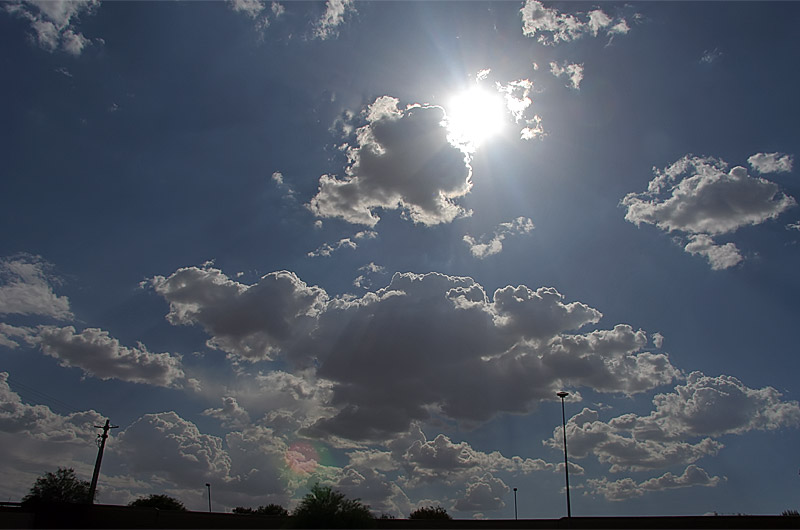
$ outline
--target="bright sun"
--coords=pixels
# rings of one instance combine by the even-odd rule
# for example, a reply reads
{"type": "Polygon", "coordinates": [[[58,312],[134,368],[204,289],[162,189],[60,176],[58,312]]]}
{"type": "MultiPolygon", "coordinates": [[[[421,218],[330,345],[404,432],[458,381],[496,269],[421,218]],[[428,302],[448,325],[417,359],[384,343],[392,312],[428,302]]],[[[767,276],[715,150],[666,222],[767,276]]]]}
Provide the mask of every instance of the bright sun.
{"type": "Polygon", "coordinates": [[[503,98],[500,94],[479,88],[474,87],[451,98],[446,107],[446,123],[452,142],[464,145],[472,151],[492,136],[500,132],[504,126],[506,110],[503,98]]]}

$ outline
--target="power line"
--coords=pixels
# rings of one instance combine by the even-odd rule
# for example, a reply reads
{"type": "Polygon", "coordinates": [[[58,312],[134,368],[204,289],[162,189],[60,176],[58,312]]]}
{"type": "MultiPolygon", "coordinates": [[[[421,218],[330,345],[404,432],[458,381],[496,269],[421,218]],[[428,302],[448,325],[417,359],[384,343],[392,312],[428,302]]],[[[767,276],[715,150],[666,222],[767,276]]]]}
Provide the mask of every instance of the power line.
{"type": "Polygon", "coordinates": [[[12,390],[25,399],[24,401],[38,405],[47,406],[52,409],[61,409],[60,412],[73,413],[78,413],[85,412],[43,391],[39,390],[16,379],[9,376],[5,379],[11,388],[13,386],[12,390]]]}

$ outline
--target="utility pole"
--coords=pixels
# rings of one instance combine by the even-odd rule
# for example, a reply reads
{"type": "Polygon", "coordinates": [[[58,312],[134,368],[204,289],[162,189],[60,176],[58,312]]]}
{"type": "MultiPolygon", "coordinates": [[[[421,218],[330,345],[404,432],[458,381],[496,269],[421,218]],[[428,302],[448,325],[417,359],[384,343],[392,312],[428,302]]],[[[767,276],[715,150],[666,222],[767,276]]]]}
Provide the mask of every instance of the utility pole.
{"type": "Polygon", "coordinates": [[[103,455],[105,444],[108,437],[108,431],[111,429],[118,428],[118,426],[111,426],[108,418],[104,426],[94,426],[97,428],[103,428],[103,435],[98,435],[97,444],[99,449],[95,465],[89,493],[89,503],[92,504],[95,496],[101,463],[103,455]]]}

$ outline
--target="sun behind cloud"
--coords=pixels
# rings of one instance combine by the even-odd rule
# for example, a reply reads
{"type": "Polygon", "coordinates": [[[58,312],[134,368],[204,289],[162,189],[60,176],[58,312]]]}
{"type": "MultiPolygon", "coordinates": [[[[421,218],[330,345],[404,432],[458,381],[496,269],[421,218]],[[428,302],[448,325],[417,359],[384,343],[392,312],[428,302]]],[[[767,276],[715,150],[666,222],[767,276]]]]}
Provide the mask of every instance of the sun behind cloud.
{"type": "Polygon", "coordinates": [[[445,121],[449,134],[448,138],[453,144],[461,146],[472,152],[491,137],[501,132],[507,122],[507,112],[503,98],[497,91],[487,90],[480,87],[473,87],[453,96],[448,102],[445,109],[446,113],[445,121]]]}

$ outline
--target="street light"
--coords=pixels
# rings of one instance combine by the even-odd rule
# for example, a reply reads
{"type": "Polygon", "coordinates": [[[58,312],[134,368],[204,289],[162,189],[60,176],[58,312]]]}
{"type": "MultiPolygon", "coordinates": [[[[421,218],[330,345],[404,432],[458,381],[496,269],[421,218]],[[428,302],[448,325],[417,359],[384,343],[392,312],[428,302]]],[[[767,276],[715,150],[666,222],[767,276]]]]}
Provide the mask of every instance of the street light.
{"type": "Polygon", "coordinates": [[[519,519],[518,518],[517,513],[517,487],[515,487],[513,488],[514,496],[514,504],[515,516],[515,520],[519,519]]]}
{"type": "Polygon", "coordinates": [[[210,514],[212,512],[211,497],[211,487],[210,483],[207,483],[205,484],[208,490],[208,502],[209,510],[210,514]]]}
{"type": "Polygon", "coordinates": [[[568,517],[571,518],[570,492],[569,487],[568,459],[567,452],[567,444],[565,420],[564,400],[570,393],[563,391],[559,391],[556,395],[561,398],[562,410],[562,420],[563,440],[564,448],[565,468],[566,490],[567,512],[568,517]]]}

